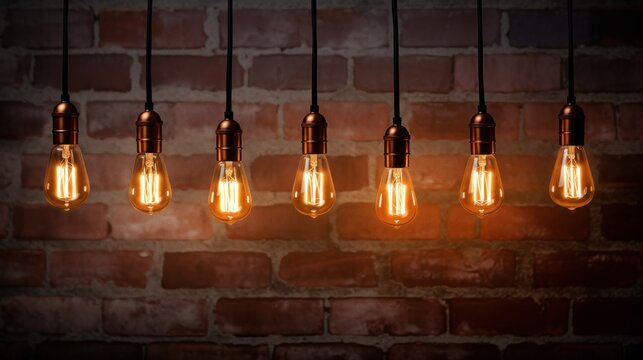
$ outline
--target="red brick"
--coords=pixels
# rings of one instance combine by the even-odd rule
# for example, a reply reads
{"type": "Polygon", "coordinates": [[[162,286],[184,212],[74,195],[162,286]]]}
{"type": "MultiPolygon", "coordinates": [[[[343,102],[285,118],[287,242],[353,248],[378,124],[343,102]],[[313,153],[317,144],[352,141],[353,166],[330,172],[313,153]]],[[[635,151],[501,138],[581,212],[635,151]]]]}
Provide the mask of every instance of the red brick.
{"type": "Polygon", "coordinates": [[[447,221],[447,230],[448,238],[452,240],[461,240],[474,239],[478,237],[478,217],[473,216],[458,204],[456,205],[451,205],[448,210],[447,221]]]}
{"type": "Polygon", "coordinates": [[[623,189],[631,188],[632,189],[641,189],[643,186],[643,155],[637,154],[630,154],[626,155],[602,155],[599,160],[599,170],[600,188],[623,189]]]}
{"type": "MultiPolygon", "coordinates": [[[[388,104],[381,102],[320,102],[320,111],[328,121],[328,142],[340,140],[365,141],[381,140],[386,129],[390,124],[390,109],[388,104]]],[[[283,106],[284,120],[284,130],[285,138],[289,140],[301,140],[301,122],[305,115],[309,113],[309,102],[299,102],[297,103],[288,103],[283,106]]]]}
{"type": "Polygon", "coordinates": [[[539,287],[552,287],[575,286],[604,288],[627,287],[634,285],[643,277],[643,255],[633,252],[618,252],[612,251],[608,252],[586,251],[559,251],[545,254],[536,254],[534,261],[534,286],[539,287]]]}
{"type": "Polygon", "coordinates": [[[324,313],[323,308],[323,301],[319,299],[299,299],[249,298],[239,299],[221,298],[216,305],[216,321],[221,331],[226,334],[233,334],[239,336],[255,336],[276,334],[283,335],[310,335],[321,334],[323,330],[324,313]]]}
{"type": "Polygon", "coordinates": [[[446,332],[446,318],[445,307],[436,300],[430,300],[407,298],[344,298],[344,299],[330,299],[329,333],[336,335],[362,335],[375,336],[386,334],[394,336],[409,335],[438,335],[446,332]]]}
{"type": "MultiPolygon", "coordinates": [[[[153,28],[153,35],[152,39],[154,48],[174,48],[187,49],[204,47],[207,39],[204,28],[207,13],[203,10],[164,10],[154,9],[152,22],[153,28]]],[[[100,31],[100,46],[114,46],[128,48],[144,48],[146,36],[146,12],[142,10],[125,10],[107,9],[101,10],[99,19],[100,31]]]]}
{"type": "Polygon", "coordinates": [[[9,226],[10,220],[9,207],[5,204],[0,204],[0,238],[3,238],[7,236],[9,232],[9,226]]]}
{"type": "Polygon", "coordinates": [[[643,299],[639,298],[615,298],[591,298],[575,300],[573,308],[573,322],[574,334],[581,335],[643,335],[643,299]]]}
{"type": "Polygon", "coordinates": [[[0,330],[5,333],[23,333],[68,334],[84,334],[98,331],[101,322],[100,305],[96,300],[77,297],[38,297],[19,296],[15,297],[6,297],[0,300],[0,314],[3,321],[0,330]]]}
{"type": "MultiPolygon", "coordinates": [[[[400,41],[403,47],[423,48],[428,47],[468,47],[476,45],[476,10],[469,10],[413,9],[411,10],[402,10],[400,15],[401,29],[401,37],[400,41]]],[[[500,40],[500,11],[493,9],[485,9],[483,14],[484,34],[484,45],[498,44],[500,40]]]]}
{"type": "Polygon", "coordinates": [[[643,103],[637,103],[635,104],[624,104],[619,106],[619,111],[620,117],[618,123],[618,135],[619,139],[630,140],[643,140],[643,103]]]}
{"type": "Polygon", "coordinates": [[[589,211],[587,207],[571,211],[562,207],[544,206],[504,206],[499,212],[490,217],[485,217],[481,222],[481,239],[486,240],[564,240],[577,241],[589,239],[589,211]]]}
{"type": "Polygon", "coordinates": [[[440,212],[437,206],[424,203],[420,203],[417,216],[411,223],[397,229],[378,220],[375,213],[375,205],[372,203],[344,203],[338,207],[336,218],[337,218],[337,232],[339,239],[346,240],[434,240],[439,238],[440,232],[440,212]]]}
{"type": "MultiPolygon", "coordinates": [[[[130,71],[133,62],[130,56],[118,54],[98,54],[96,55],[70,55],[69,60],[70,76],[69,83],[70,91],[88,90],[92,89],[96,91],[112,91],[125,92],[131,90],[130,71]]],[[[39,86],[52,87],[58,89],[61,85],[60,73],[61,63],[61,57],[57,55],[44,55],[35,57],[34,74],[34,83],[39,86]]],[[[155,60],[155,67],[159,61],[155,60]]],[[[155,77],[155,84],[157,80],[155,77]]]]}
{"type": "Polygon", "coordinates": [[[216,161],[216,152],[209,154],[194,154],[185,156],[181,155],[175,155],[165,156],[165,160],[167,165],[167,170],[170,175],[171,185],[173,189],[191,189],[208,191],[216,161]]]}
{"type": "MultiPolygon", "coordinates": [[[[6,16],[5,30],[3,37],[3,46],[8,47],[22,47],[40,49],[59,49],[62,44],[61,36],[62,30],[63,14],[61,10],[53,9],[8,9],[6,16]]],[[[69,11],[69,47],[74,48],[87,48],[93,46],[94,31],[94,17],[90,9],[74,9],[69,11]]]]}
{"type": "MultiPolygon", "coordinates": [[[[467,157],[460,155],[415,155],[410,160],[411,167],[410,169],[414,187],[418,189],[445,190],[453,190],[459,188],[464,173],[467,157]]],[[[378,161],[378,176],[383,172],[383,163],[378,161]]]]}
{"type": "MultiPolygon", "coordinates": [[[[409,103],[410,112],[409,129],[414,139],[447,140],[469,140],[469,123],[471,119],[477,112],[476,104],[470,103],[436,102],[409,103]]],[[[488,103],[489,113],[493,116],[496,123],[496,139],[501,140],[518,140],[518,127],[520,108],[518,104],[506,103],[488,103]]]]}
{"type": "Polygon", "coordinates": [[[3,354],[3,360],[21,360],[32,359],[32,351],[30,345],[25,341],[19,342],[8,342],[0,343],[0,353],[3,354]]]}
{"type": "MultiPolygon", "coordinates": [[[[257,157],[251,165],[252,181],[255,189],[259,191],[291,191],[297,170],[300,155],[266,155],[257,157]],[[280,164],[276,169],[275,164],[280,164]]],[[[368,156],[329,156],[328,160],[333,181],[336,191],[350,191],[359,190],[368,186],[368,156]]]]}
{"type": "Polygon", "coordinates": [[[16,55],[6,52],[0,53],[0,85],[11,86],[20,86],[28,78],[31,64],[31,58],[26,56],[16,55]]]}
{"type": "Polygon", "coordinates": [[[44,252],[40,250],[5,250],[0,252],[0,287],[25,287],[40,286],[45,282],[46,264],[46,257],[44,252]]]}
{"type": "Polygon", "coordinates": [[[614,241],[639,241],[643,240],[639,235],[640,227],[639,222],[643,217],[643,206],[639,205],[615,204],[601,206],[602,219],[601,224],[602,234],[607,240],[614,241]]]}
{"type": "MultiPolygon", "coordinates": [[[[436,56],[410,55],[400,57],[400,91],[410,92],[448,93],[451,89],[452,58],[448,57],[436,56]]],[[[354,84],[356,89],[372,92],[393,92],[392,61],[390,57],[372,56],[354,57],[354,84]]]]}
{"type": "MultiPolygon", "coordinates": [[[[526,136],[531,139],[558,141],[559,122],[558,115],[565,103],[527,103],[523,105],[524,117],[524,128],[526,136]]],[[[612,104],[602,103],[582,103],[580,104],[586,116],[585,129],[585,138],[588,140],[607,141],[614,140],[616,135],[614,110],[612,104]]]]}
{"type": "Polygon", "coordinates": [[[50,130],[51,122],[51,118],[50,113],[51,109],[33,105],[25,102],[0,102],[0,116],[2,116],[4,125],[0,130],[0,138],[5,139],[23,139],[29,137],[40,137],[44,135],[50,130]]]}
{"type": "MultiPolygon", "coordinates": [[[[513,54],[509,55],[488,55],[484,56],[485,78],[485,90],[492,92],[530,92],[556,90],[561,89],[561,59],[556,55],[534,54],[513,54]]],[[[457,55],[455,59],[454,71],[455,89],[471,92],[478,90],[477,73],[477,61],[474,55],[457,55]]]]}
{"type": "Polygon", "coordinates": [[[512,192],[535,190],[542,192],[547,189],[555,161],[554,153],[548,156],[530,155],[512,155],[498,154],[497,158],[501,172],[502,181],[505,189],[511,189],[512,192]]]}
{"type": "MultiPolygon", "coordinates": [[[[19,170],[15,164],[19,162],[19,154],[17,153],[3,152],[5,153],[0,154],[0,189],[6,189],[14,183],[15,173],[19,170]]],[[[4,233],[2,227],[3,223],[0,219],[0,238],[4,233]]],[[[0,215],[3,210],[0,204],[0,215]]]]}
{"type": "Polygon", "coordinates": [[[159,336],[201,336],[206,334],[208,325],[207,304],[205,300],[197,299],[178,299],[174,298],[158,299],[129,298],[127,299],[104,299],[103,304],[103,315],[104,329],[107,334],[116,335],[159,336]]]}
{"type": "MultiPolygon", "coordinates": [[[[153,62],[152,73],[155,88],[170,88],[173,92],[180,88],[184,89],[208,91],[221,91],[225,89],[226,56],[222,55],[210,56],[178,55],[156,55],[153,62]]],[[[233,57],[233,65],[232,84],[233,88],[241,87],[243,83],[243,69],[240,65],[237,58],[233,57]]],[[[144,87],[145,79],[145,73],[143,70],[140,75],[140,85],[144,87]]],[[[143,65],[145,60],[141,57],[138,61],[143,65]]]]}
{"type": "Polygon", "coordinates": [[[330,224],[327,216],[314,219],[301,215],[293,208],[291,204],[277,204],[279,205],[258,206],[254,206],[248,218],[240,226],[227,226],[228,237],[232,239],[265,240],[324,240],[328,239],[330,232],[330,224]]]}
{"type": "Polygon", "coordinates": [[[103,204],[85,204],[80,208],[66,212],[46,204],[15,204],[14,209],[13,227],[15,236],[20,239],[43,240],[103,240],[109,235],[109,226],[107,220],[107,207],[103,204]]]}
{"type": "Polygon", "coordinates": [[[505,349],[504,356],[504,360],[538,360],[542,359],[557,360],[585,359],[602,360],[622,359],[621,354],[622,350],[620,344],[600,343],[595,344],[589,343],[547,343],[538,345],[533,343],[520,343],[518,344],[511,344],[505,349]]]}
{"type": "Polygon", "coordinates": [[[500,351],[495,345],[489,344],[445,344],[423,343],[407,343],[405,344],[395,344],[389,349],[388,360],[422,360],[426,359],[465,360],[500,360],[500,351]]]}
{"type": "Polygon", "coordinates": [[[515,255],[513,251],[507,250],[486,250],[478,249],[460,250],[442,249],[440,250],[418,251],[397,251],[393,253],[391,260],[391,268],[392,278],[408,287],[419,286],[484,287],[494,288],[499,287],[508,287],[513,285],[515,274],[515,255]]]}
{"type": "Polygon", "coordinates": [[[449,301],[450,332],[462,336],[477,336],[511,335],[524,336],[562,335],[567,331],[568,311],[569,304],[567,300],[559,299],[548,299],[536,300],[529,298],[503,298],[491,299],[471,298],[467,299],[454,299],[449,301]]]}
{"type": "Polygon", "coordinates": [[[206,343],[154,343],[146,346],[147,360],[201,360],[206,359],[229,360],[245,359],[250,360],[269,360],[269,348],[265,345],[252,346],[250,345],[229,345],[206,343]]]}
{"type": "Polygon", "coordinates": [[[291,252],[284,256],[281,261],[279,271],[279,277],[291,286],[306,287],[372,287],[377,286],[378,279],[375,270],[374,255],[368,252],[350,252],[324,251],[322,252],[291,252]]]}
{"type": "Polygon", "coordinates": [[[205,206],[193,204],[173,203],[161,212],[153,216],[137,211],[129,204],[111,205],[111,216],[112,238],[119,240],[207,240],[212,238],[213,234],[212,224],[213,220],[205,206]]]}
{"type": "MultiPolygon", "coordinates": [[[[307,55],[286,55],[279,54],[275,55],[261,55],[254,58],[252,67],[248,70],[248,86],[274,90],[305,90],[310,88],[310,78],[311,58],[307,55]]],[[[347,62],[345,58],[337,55],[333,56],[319,56],[318,61],[318,68],[320,76],[318,86],[318,91],[335,91],[346,86],[347,78],[347,62]]]]}
{"type": "Polygon", "coordinates": [[[79,341],[69,342],[71,341],[57,342],[48,341],[37,345],[36,354],[36,359],[40,360],[53,359],[82,360],[88,359],[99,360],[109,360],[113,359],[126,360],[141,360],[143,353],[142,346],[137,344],[118,342],[110,342],[110,343],[90,341],[79,341]]]}
{"type": "MultiPolygon", "coordinates": [[[[388,11],[365,7],[360,8],[323,10],[318,11],[318,22],[319,46],[337,49],[341,48],[346,49],[359,49],[380,48],[387,47],[388,43],[388,20],[389,16],[388,11]]],[[[310,26],[306,20],[306,26],[310,26]]]]}
{"type": "Polygon", "coordinates": [[[164,257],[162,286],[167,289],[186,288],[265,288],[271,285],[271,261],[264,253],[242,252],[236,252],[179,252],[165,253],[164,257]]]}
{"type": "Polygon", "coordinates": [[[643,90],[643,61],[643,56],[639,54],[628,58],[610,58],[599,56],[580,56],[575,59],[575,82],[576,90],[580,92],[596,92],[600,93],[609,92],[637,92],[643,90]]]}
{"type": "Polygon", "coordinates": [[[274,347],[274,360],[295,360],[299,359],[314,360],[339,359],[354,360],[381,360],[383,357],[383,351],[377,347],[343,342],[341,343],[287,344],[280,344],[274,347]]]}
{"type": "Polygon", "coordinates": [[[94,284],[111,284],[117,287],[136,288],[145,288],[148,281],[148,276],[153,264],[153,254],[149,251],[85,251],[80,250],[76,251],[55,251],[51,253],[50,263],[51,283],[55,286],[86,286],[94,284]]]}

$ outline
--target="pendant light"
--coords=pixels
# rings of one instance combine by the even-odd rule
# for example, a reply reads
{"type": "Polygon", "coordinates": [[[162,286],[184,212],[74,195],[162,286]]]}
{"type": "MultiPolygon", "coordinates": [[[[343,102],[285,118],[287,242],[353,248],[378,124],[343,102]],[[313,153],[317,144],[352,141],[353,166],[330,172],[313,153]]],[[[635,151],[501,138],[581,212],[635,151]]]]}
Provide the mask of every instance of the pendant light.
{"type": "Polygon", "coordinates": [[[320,114],[317,99],[317,37],[316,14],[316,0],[311,0],[312,44],[312,69],[310,113],[305,116],[302,122],[302,152],[291,194],[291,200],[296,210],[303,214],[314,218],[330,211],[336,200],[335,190],[326,154],[327,150],[327,124],[325,118],[320,114]]]}
{"type": "Polygon", "coordinates": [[[147,17],[146,62],[146,98],[145,109],[138,117],[136,122],[137,132],[137,155],[135,160],[128,194],[131,204],[138,210],[151,214],[162,210],[170,203],[172,195],[171,186],[162,153],[162,122],[159,114],[153,110],[152,91],[151,56],[152,40],[152,15],[153,7],[152,0],[148,0],[147,17]]]}
{"type": "Polygon", "coordinates": [[[43,189],[46,200],[52,205],[67,211],[82,204],[88,197],[90,190],[90,184],[82,154],[78,141],[78,110],[70,101],[68,82],[68,0],[64,0],[63,21],[62,91],[61,100],[55,107],[52,113],[53,125],[53,143],[44,179],[43,189]]]}
{"type": "Polygon", "coordinates": [[[393,60],[394,82],[394,110],[393,125],[387,128],[384,137],[384,170],[382,174],[376,197],[376,214],[380,221],[396,227],[406,224],[413,220],[417,213],[418,205],[409,170],[410,142],[410,133],[402,124],[400,113],[399,62],[398,26],[397,0],[392,0],[393,36],[393,60]]]}
{"type": "Polygon", "coordinates": [[[568,34],[569,38],[568,49],[568,92],[567,103],[561,110],[559,114],[559,149],[549,185],[549,194],[554,203],[572,210],[589,204],[594,196],[595,188],[586,152],[583,147],[584,143],[584,134],[585,116],[581,107],[577,105],[574,93],[573,21],[573,7],[572,0],[568,0],[568,34]]]}
{"type": "Polygon", "coordinates": [[[492,116],[487,112],[484,95],[483,42],[482,11],[481,0],[477,0],[477,4],[478,78],[479,96],[478,113],[474,115],[469,124],[470,132],[470,147],[471,155],[467,161],[461,186],[459,200],[465,210],[480,217],[497,211],[503,202],[504,192],[499,169],[495,155],[495,122],[492,116]]]}
{"type": "Polygon", "coordinates": [[[233,22],[233,11],[232,0],[228,0],[227,39],[226,93],[226,107],[223,120],[219,124],[216,131],[217,163],[215,167],[209,191],[208,203],[211,213],[218,219],[230,224],[243,219],[249,215],[252,205],[252,199],[244,167],[241,161],[242,139],[242,131],[240,125],[233,118],[233,113],[231,109],[232,81],[233,22]]]}

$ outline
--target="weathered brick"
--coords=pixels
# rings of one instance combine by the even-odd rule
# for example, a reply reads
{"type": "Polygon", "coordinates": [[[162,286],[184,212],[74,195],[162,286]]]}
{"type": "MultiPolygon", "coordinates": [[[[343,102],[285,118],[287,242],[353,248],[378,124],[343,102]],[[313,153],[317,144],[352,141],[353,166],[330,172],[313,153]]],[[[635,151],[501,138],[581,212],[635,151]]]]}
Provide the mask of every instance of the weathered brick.
{"type": "MultiPolygon", "coordinates": [[[[192,90],[211,91],[220,91],[225,89],[226,56],[222,55],[208,56],[184,55],[155,55],[152,70],[152,74],[155,88],[168,88],[172,89],[185,88],[192,90]]],[[[243,85],[243,77],[244,69],[240,66],[236,57],[233,57],[232,72],[232,84],[233,88],[237,88],[243,85]]],[[[144,86],[145,78],[145,72],[142,70],[139,81],[141,86],[144,86]]],[[[144,58],[139,58],[140,63],[144,63],[144,58]]]]}
{"type": "MultiPolygon", "coordinates": [[[[423,48],[430,47],[468,47],[476,45],[476,10],[444,9],[411,9],[400,11],[401,28],[400,33],[400,42],[403,47],[423,48]]],[[[491,45],[499,43],[500,37],[500,11],[493,9],[484,9],[483,15],[484,31],[484,45],[491,45]]]]}
{"type": "Polygon", "coordinates": [[[4,250],[0,252],[0,287],[25,287],[42,286],[45,280],[46,266],[46,257],[44,252],[40,250],[4,250]]]}
{"type": "MultiPolygon", "coordinates": [[[[279,54],[275,55],[260,55],[254,58],[252,67],[248,70],[248,86],[274,90],[302,90],[310,88],[310,78],[311,58],[307,55],[286,55],[279,54]]],[[[318,61],[318,70],[320,74],[326,74],[319,77],[318,88],[319,92],[330,91],[335,91],[345,86],[347,81],[347,63],[346,59],[337,55],[332,56],[319,56],[318,61]]]]}
{"type": "MultiPolygon", "coordinates": [[[[460,155],[417,155],[410,158],[411,166],[411,175],[414,187],[418,189],[445,190],[451,190],[459,188],[467,160],[466,156],[460,155]]],[[[381,174],[383,170],[383,166],[382,162],[378,162],[378,168],[377,175],[381,174]]]]}
{"type": "Polygon", "coordinates": [[[23,139],[29,137],[39,137],[44,135],[48,132],[51,121],[50,114],[51,109],[33,105],[23,102],[6,101],[0,103],[0,116],[2,116],[4,125],[0,130],[0,138],[5,139],[23,139]]]}
{"type": "Polygon", "coordinates": [[[502,182],[505,189],[511,189],[512,192],[527,191],[531,190],[546,191],[548,186],[555,159],[554,154],[548,154],[551,156],[529,155],[511,155],[499,154],[497,158],[501,172],[502,182]]]}
{"type": "MultiPolygon", "coordinates": [[[[452,58],[448,57],[438,56],[409,55],[400,57],[400,90],[406,92],[448,93],[451,89],[452,58]]],[[[372,92],[393,92],[392,61],[390,57],[370,56],[354,57],[354,84],[357,89],[372,92]]]]}
{"type": "Polygon", "coordinates": [[[580,92],[596,93],[613,92],[635,92],[643,90],[643,55],[637,55],[630,58],[611,58],[599,56],[580,56],[575,59],[575,82],[576,90],[580,92]]]}
{"type": "Polygon", "coordinates": [[[618,135],[619,139],[630,140],[643,140],[643,103],[633,103],[631,104],[624,104],[619,106],[619,111],[620,117],[618,121],[618,135]]]}
{"type": "Polygon", "coordinates": [[[28,78],[32,59],[27,56],[16,55],[6,52],[2,52],[0,55],[0,85],[11,86],[19,86],[28,78]]]}
{"type": "Polygon", "coordinates": [[[395,344],[389,349],[388,360],[421,360],[425,359],[468,360],[500,360],[500,352],[496,345],[488,344],[477,344],[473,343],[467,344],[445,344],[423,343],[405,343],[401,344],[395,344]]]}
{"type": "Polygon", "coordinates": [[[3,354],[3,360],[23,360],[32,359],[32,350],[29,344],[25,341],[16,341],[12,342],[6,342],[0,343],[0,353],[3,354]]]}
{"type": "Polygon", "coordinates": [[[475,239],[478,235],[478,225],[479,219],[475,216],[473,216],[458,204],[456,205],[451,205],[448,210],[447,221],[447,230],[448,238],[452,240],[475,239]]]}
{"type": "MultiPolygon", "coordinates": [[[[561,103],[527,103],[523,105],[524,123],[524,128],[526,136],[531,139],[558,141],[559,125],[558,114],[565,104],[561,103]]],[[[616,135],[614,110],[612,104],[600,103],[579,103],[586,115],[585,128],[585,138],[589,140],[604,141],[614,140],[616,135]]]]}
{"type": "Polygon", "coordinates": [[[614,241],[639,241],[643,240],[638,234],[640,229],[639,222],[643,217],[643,206],[639,205],[615,204],[609,204],[601,206],[602,219],[601,224],[602,234],[607,240],[614,241]]]}
{"type": "Polygon", "coordinates": [[[625,155],[602,155],[599,159],[599,170],[600,188],[621,189],[641,189],[643,186],[643,155],[637,154],[629,154],[625,155]]]}
{"type": "Polygon", "coordinates": [[[109,226],[107,220],[107,207],[103,204],[85,204],[80,208],[66,212],[46,204],[23,204],[14,205],[13,227],[15,236],[20,239],[43,240],[103,240],[109,235],[109,226]]]}
{"type": "Polygon", "coordinates": [[[591,298],[581,299],[574,301],[573,310],[573,323],[574,333],[578,335],[643,335],[643,299],[639,298],[591,298]]]}
{"type": "MultiPolygon", "coordinates": [[[[38,49],[59,49],[62,44],[61,35],[62,31],[63,15],[62,10],[52,9],[23,9],[15,8],[7,10],[3,42],[4,47],[22,47],[38,49]]],[[[93,46],[94,31],[93,33],[94,17],[90,9],[69,9],[69,48],[86,48],[93,46]]]]}
{"type": "Polygon", "coordinates": [[[279,269],[279,277],[291,286],[306,287],[372,287],[377,286],[377,278],[373,254],[368,252],[350,252],[324,251],[322,252],[291,252],[282,258],[279,269]]]}
{"type": "Polygon", "coordinates": [[[510,360],[537,360],[541,359],[558,360],[583,359],[608,360],[621,359],[622,350],[620,345],[609,343],[547,343],[538,345],[533,343],[520,343],[518,344],[510,344],[505,350],[503,359],[510,360]]]}
{"type": "MultiPolygon", "coordinates": [[[[130,69],[133,62],[130,56],[118,54],[98,54],[94,55],[70,55],[69,60],[69,85],[70,91],[88,90],[125,92],[131,90],[130,69]]],[[[39,86],[58,88],[61,86],[60,71],[62,59],[57,55],[43,55],[35,57],[34,71],[34,83],[39,86]]],[[[159,61],[155,60],[155,67],[159,61]]]]}
{"type": "Polygon", "coordinates": [[[10,217],[9,208],[7,204],[1,204],[0,202],[0,238],[3,238],[7,236],[9,232],[9,225],[11,220],[10,217]]]}
{"type": "Polygon", "coordinates": [[[252,346],[250,345],[230,345],[206,343],[154,343],[146,346],[146,360],[197,360],[210,358],[220,360],[236,360],[240,359],[247,360],[269,360],[269,348],[265,345],[252,346]]]}
{"type": "Polygon", "coordinates": [[[108,360],[112,359],[133,360],[140,360],[143,355],[143,349],[141,345],[131,343],[117,342],[73,341],[74,342],[66,341],[57,342],[51,341],[47,341],[37,345],[36,352],[36,359],[41,360],[59,359],[76,360],[84,360],[90,358],[94,360],[108,360]]]}
{"type": "Polygon", "coordinates": [[[277,345],[274,350],[274,360],[294,360],[298,359],[315,360],[335,359],[366,360],[381,360],[383,357],[383,352],[378,347],[341,342],[342,343],[314,343],[308,344],[304,343],[282,344],[277,345]]]}
{"type": "Polygon", "coordinates": [[[0,332],[11,333],[33,333],[56,334],[84,334],[98,331],[101,322],[100,305],[98,301],[89,298],[44,296],[40,297],[18,296],[0,299],[0,315],[3,320],[0,326],[0,332]]]}

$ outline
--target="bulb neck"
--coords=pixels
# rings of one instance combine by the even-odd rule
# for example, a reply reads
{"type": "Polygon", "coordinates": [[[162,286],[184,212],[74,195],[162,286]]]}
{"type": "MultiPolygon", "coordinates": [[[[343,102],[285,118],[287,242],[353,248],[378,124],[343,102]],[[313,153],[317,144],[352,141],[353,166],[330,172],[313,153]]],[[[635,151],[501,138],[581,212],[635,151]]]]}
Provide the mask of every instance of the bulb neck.
{"type": "Polygon", "coordinates": [[[301,124],[302,130],[302,152],[304,155],[313,154],[327,154],[327,123],[323,115],[311,108],[311,112],[305,116],[301,124]]]}
{"type": "Polygon", "coordinates": [[[241,161],[242,145],[242,130],[238,122],[237,122],[231,118],[227,118],[222,121],[219,124],[216,131],[216,139],[217,161],[241,161]]]}
{"type": "Polygon", "coordinates": [[[137,153],[162,153],[162,121],[159,114],[149,109],[147,109],[139,115],[136,122],[137,132],[137,153]]]}
{"type": "Polygon", "coordinates": [[[386,168],[404,168],[409,166],[410,148],[410,134],[404,126],[398,124],[394,124],[387,129],[383,138],[384,140],[384,164],[386,168]]]}
{"type": "Polygon", "coordinates": [[[79,114],[77,109],[70,101],[60,101],[54,108],[52,115],[52,126],[53,144],[58,145],[62,144],[75,145],[78,143],[78,118],[79,114]]]}
{"type": "Polygon", "coordinates": [[[562,108],[559,114],[559,144],[562,146],[584,146],[585,119],[585,115],[581,107],[571,101],[562,108]]]}
{"type": "Polygon", "coordinates": [[[492,116],[488,113],[484,111],[480,111],[472,117],[469,124],[470,132],[470,149],[472,155],[491,155],[495,154],[495,129],[496,125],[492,116]]]}

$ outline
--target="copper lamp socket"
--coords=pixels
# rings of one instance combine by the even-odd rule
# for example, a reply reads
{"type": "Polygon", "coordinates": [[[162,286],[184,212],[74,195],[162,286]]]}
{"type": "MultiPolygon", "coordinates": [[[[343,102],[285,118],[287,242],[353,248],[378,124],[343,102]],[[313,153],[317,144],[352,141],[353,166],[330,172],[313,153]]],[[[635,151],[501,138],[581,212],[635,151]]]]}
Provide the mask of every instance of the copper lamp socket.
{"type": "Polygon", "coordinates": [[[404,126],[395,124],[391,126],[387,129],[383,138],[384,140],[384,164],[386,168],[403,168],[409,166],[410,148],[410,134],[404,126]]]}
{"type": "Polygon", "coordinates": [[[327,154],[327,123],[324,117],[319,112],[311,112],[304,117],[301,125],[302,129],[302,152],[304,155],[311,154],[327,154]]]}
{"type": "Polygon", "coordinates": [[[54,108],[52,115],[53,124],[52,128],[53,140],[53,145],[67,144],[74,145],[78,143],[78,118],[79,114],[77,109],[71,102],[65,101],[60,101],[54,108]]]}
{"type": "Polygon", "coordinates": [[[580,146],[584,145],[585,115],[581,107],[573,103],[569,103],[561,109],[559,116],[559,144],[562,146],[580,146]]]}
{"type": "Polygon", "coordinates": [[[216,132],[217,161],[241,161],[242,139],[242,130],[238,122],[232,119],[227,118],[219,123],[216,132]]]}
{"type": "Polygon", "coordinates": [[[150,110],[146,110],[139,115],[136,123],[137,129],[137,153],[162,153],[162,120],[157,112],[150,110]]]}
{"type": "Polygon", "coordinates": [[[496,125],[492,116],[486,112],[481,111],[474,115],[471,120],[469,125],[470,131],[470,147],[472,155],[490,155],[495,154],[495,129],[496,125]]]}

